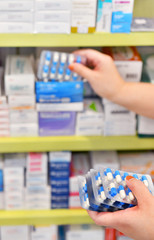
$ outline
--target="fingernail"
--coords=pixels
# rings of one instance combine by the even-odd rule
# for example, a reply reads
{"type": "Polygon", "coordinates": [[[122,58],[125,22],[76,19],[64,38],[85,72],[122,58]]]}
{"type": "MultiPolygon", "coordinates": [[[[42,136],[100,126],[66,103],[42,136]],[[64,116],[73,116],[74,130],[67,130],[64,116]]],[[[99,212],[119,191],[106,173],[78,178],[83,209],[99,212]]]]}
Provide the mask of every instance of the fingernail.
{"type": "Polygon", "coordinates": [[[134,177],[132,176],[128,176],[127,175],[126,180],[129,181],[132,179],[134,179],[134,177]]]}
{"type": "Polygon", "coordinates": [[[73,65],[69,65],[68,67],[72,72],[74,70],[74,66],[73,65]]]}

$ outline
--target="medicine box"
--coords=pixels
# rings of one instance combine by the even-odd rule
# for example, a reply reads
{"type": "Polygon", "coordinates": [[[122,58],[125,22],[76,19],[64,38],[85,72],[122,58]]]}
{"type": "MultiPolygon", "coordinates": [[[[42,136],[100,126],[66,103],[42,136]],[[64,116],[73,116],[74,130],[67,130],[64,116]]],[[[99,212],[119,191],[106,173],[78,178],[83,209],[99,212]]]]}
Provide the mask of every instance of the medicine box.
{"type": "Polygon", "coordinates": [[[83,102],[71,102],[69,103],[40,103],[36,104],[37,111],[40,112],[55,112],[64,111],[62,112],[69,111],[76,112],[84,110],[83,109],[83,102]]]}
{"type": "Polygon", "coordinates": [[[33,95],[29,96],[27,95],[17,96],[13,95],[15,96],[9,96],[8,99],[9,109],[12,110],[34,110],[35,108],[35,96],[33,95]]]}
{"type": "Polygon", "coordinates": [[[53,0],[35,0],[35,6],[36,10],[42,10],[40,11],[48,10],[46,11],[51,10],[67,10],[71,9],[71,0],[55,0],[57,1],[53,0]]]}
{"type": "Polygon", "coordinates": [[[70,23],[70,11],[61,11],[57,10],[59,11],[53,10],[55,11],[51,10],[46,10],[48,11],[36,11],[35,14],[35,21],[38,22],[63,22],[63,23],[65,22],[70,23]]]}
{"type": "Polygon", "coordinates": [[[102,135],[103,133],[103,129],[104,117],[103,108],[100,101],[97,99],[85,99],[84,102],[84,111],[82,112],[78,112],[77,114],[76,131],[76,135],[102,135]]]}
{"type": "Polygon", "coordinates": [[[15,240],[20,239],[25,240],[29,240],[30,234],[29,230],[29,226],[2,226],[1,229],[1,238],[4,240],[4,239],[11,240],[15,240]]]}
{"type": "Polygon", "coordinates": [[[96,17],[96,12],[97,0],[88,0],[90,1],[84,0],[72,0],[71,25],[71,32],[74,33],[92,33],[95,31],[96,17]]]}
{"type": "Polygon", "coordinates": [[[0,33],[33,33],[33,24],[28,22],[15,22],[17,23],[11,22],[3,22],[1,23],[0,24],[0,33]]]}
{"type": "Polygon", "coordinates": [[[32,62],[30,57],[22,56],[9,55],[6,60],[5,73],[5,87],[6,95],[33,95],[34,93],[34,87],[35,77],[32,65],[32,62]]]}
{"type": "Polygon", "coordinates": [[[25,136],[29,137],[30,136],[38,136],[38,124],[34,123],[18,123],[16,124],[10,124],[10,135],[13,137],[17,137],[21,136],[21,137],[25,136]]]}
{"type": "Polygon", "coordinates": [[[112,0],[107,0],[101,1],[103,0],[98,0],[97,9],[96,31],[99,32],[110,32],[111,28],[112,11],[112,0]]]}
{"type": "Polygon", "coordinates": [[[0,0],[0,10],[3,11],[29,11],[34,9],[34,0],[21,0],[23,1],[19,0],[0,0]]]}
{"type": "Polygon", "coordinates": [[[38,115],[39,121],[39,135],[42,136],[47,136],[70,135],[74,135],[75,130],[76,114],[75,112],[39,112],[39,117],[38,115]]]}
{"type": "Polygon", "coordinates": [[[83,82],[81,81],[72,81],[70,82],[36,82],[36,101],[39,103],[64,103],[79,102],[83,102],[83,82]]]}
{"type": "Polygon", "coordinates": [[[22,11],[3,11],[5,12],[1,12],[0,15],[0,22],[14,22],[15,25],[15,22],[24,22],[22,23],[29,22],[33,22],[33,12],[27,11],[26,12],[22,11]]]}
{"type": "Polygon", "coordinates": [[[53,33],[57,34],[60,33],[64,33],[69,34],[70,32],[70,21],[69,23],[67,22],[35,22],[35,32],[38,33],[53,33]]]}
{"type": "Polygon", "coordinates": [[[10,111],[10,122],[13,123],[36,123],[37,125],[38,121],[38,115],[36,111],[36,110],[12,110],[14,111],[10,111]]]}
{"type": "Polygon", "coordinates": [[[124,80],[130,82],[138,82],[141,80],[142,68],[142,61],[140,56],[136,48],[134,47],[110,47],[106,48],[103,48],[103,53],[107,54],[112,57],[117,68],[119,73],[124,80]]]}

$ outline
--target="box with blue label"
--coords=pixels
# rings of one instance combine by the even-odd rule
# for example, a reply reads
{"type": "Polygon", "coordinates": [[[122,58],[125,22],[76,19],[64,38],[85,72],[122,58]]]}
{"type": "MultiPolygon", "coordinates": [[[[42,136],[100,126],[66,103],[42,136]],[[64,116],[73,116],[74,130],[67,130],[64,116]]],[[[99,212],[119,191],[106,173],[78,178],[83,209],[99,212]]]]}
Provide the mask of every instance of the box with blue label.
{"type": "Polygon", "coordinates": [[[129,33],[131,29],[131,25],[132,21],[133,13],[134,0],[130,0],[130,1],[125,0],[121,1],[114,0],[111,2],[113,2],[112,6],[113,8],[112,17],[111,32],[114,33],[119,33],[123,32],[125,33],[129,33]]]}
{"type": "Polygon", "coordinates": [[[107,0],[101,1],[103,0],[98,0],[97,9],[97,14],[96,27],[96,31],[99,32],[110,32],[111,27],[112,11],[112,0],[107,0]]]}
{"type": "Polygon", "coordinates": [[[81,81],[74,81],[70,82],[36,82],[36,101],[39,103],[63,103],[78,102],[82,102],[83,100],[83,82],[81,81]]]}

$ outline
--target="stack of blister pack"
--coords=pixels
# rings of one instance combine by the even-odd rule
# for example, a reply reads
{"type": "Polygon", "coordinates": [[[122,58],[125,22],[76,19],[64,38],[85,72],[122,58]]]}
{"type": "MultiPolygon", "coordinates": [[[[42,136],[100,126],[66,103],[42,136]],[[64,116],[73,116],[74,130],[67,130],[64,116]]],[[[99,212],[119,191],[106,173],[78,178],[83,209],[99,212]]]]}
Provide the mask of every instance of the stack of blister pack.
{"type": "Polygon", "coordinates": [[[128,208],[135,206],[137,204],[137,200],[132,192],[126,184],[126,177],[130,175],[139,180],[142,181],[152,194],[154,194],[153,184],[150,175],[135,174],[117,170],[113,170],[109,168],[102,168],[97,171],[92,169],[84,176],[79,176],[78,180],[79,184],[79,190],[81,206],[86,209],[89,210],[101,212],[111,212],[128,208]]]}
{"type": "Polygon", "coordinates": [[[83,82],[81,77],[75,73],[74,73],[67,67],[74,62],[86,64],[86,59],[76,55],[64,53],[47,51],[43,51],[41,54],[38,68],[38,72],[37,76],[39,81],[36,84],[36,92],[37,110],[39,113],[39,136],[66,135],[74,135],[75,131],[75,124],[76,112],[83,110],[83,82]]]}

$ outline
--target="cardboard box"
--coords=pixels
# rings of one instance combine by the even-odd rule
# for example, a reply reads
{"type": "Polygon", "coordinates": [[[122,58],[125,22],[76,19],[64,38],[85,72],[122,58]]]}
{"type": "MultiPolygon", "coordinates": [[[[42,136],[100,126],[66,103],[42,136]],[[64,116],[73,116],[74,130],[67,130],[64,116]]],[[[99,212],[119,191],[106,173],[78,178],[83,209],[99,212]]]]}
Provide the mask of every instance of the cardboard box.
{"type": "Polygon", "coordinates": [[[34,87],[35,77],[33,69],[32,62],[30,57],[9,55],[6,60],[5,75],[5,87],[6,95],[34,95],[34,87]]]}
{"type": "Polygon", "coordinates": [[[8,97],[9,109],[12,110],[34,110],[35,108],[35,95],[28,96],[28,95],[17,96],[13,95],[15,96],[10,96],[8,97]]]}
{"type": "Polygon", "coordinates": [[[57,104],[53,103],[38,103],[36,104],[36,108],[38,112],[50,112],[69,111],[75,112],[79,111],[83,111],[83,102],[73,102],[68,103],[55,103],[57,104]]]}
{"type": "Polygon", "coordinates": [[[97,0],[88,0],[90,1],[84,0],[72,0],[72,4],[71,21],[71,32],[74,33],[93,33],[95,30],[96,16],[96,12],[97,0]]]}
{"type": "Polygon", "coordinates": [[[27,123],[29,124],[23,123],[19,124],[10,124],[10,135],[13,137],[17,137],[21,136],[21,137],[25,136],[29,137],[30,136],[38,136],[38,124],[32,123],[27,123]]]}
{"type": "Polygon", "coordinates": [[[64,33],[69,34],[70,32],[70,21],[69,23],[67,22],[35,22],[34,31],[37,33],[56,33],[54,34],[62,33],[60,34],[64,33]]]}
{"type": "Polygon", "coordinates": [[[57,10],[51,11],[53,10],[49,10],[45,11],[36,11],[35,14],[35,21],[38,22],[65,22],[70,24],[70,11],[61,11],[57,10]]]}
{"type": "Polygon", "coordinates": [[[25,0],[27,1],[23,0],[21,1],[19,0],[0,0],[0,10],[3,11],[28,11],[33,10],[34,6],[34,1],[32,0],[25,0]]]}
{"type": "Polygon", "coordinates": [[[33,24],[31,23],[25,22],[27,23],[23,22],[3,22],[1,23],[0,24],[0,33],[33,33],[34,29],[33,28],[33,24]]]}
{"type": "Polygon", "coordinates": [[[123,79],[128,82],[138,82],[141,80],[142,68],[142,61],[140,56],[136,48],[134,47],[110,47],[108,48],[103,48],[103,53],[110,55],[113,59],[118,71],[123,79]]]}
{"type": "Polygon", "coordinates": [[[97,15],[96,28],[96,32],[110,32],[111,28],[112,12],[112,0],[107,0],[101,1],[103,0],[98,0],[97,9],[97,15]]]}
{"type": "Polygon", "coordinates": [[[103,108],[99,100],[95,99],[85,99],[84,102],[84,111],[82,112],[78,112],[77,114],[76,131],[76,135],[84,135],[82,136],[91,135],[102,135],[103,133],[104,117],[103,108]]]}
{"type": "Polygon", "coordinates": [[[35,2],[35,6],[36,10],[42,10],[40,11],[48,10],[46,11],[51,10],[67,10],[71,9],[71,0],[55,0],[57,1],[53,0],[36,0],[35,2]]]}
{"type": "MultiPolygon", "coordinates": [[[[0,22],[21,22],[25,23],[26,22],[31,22],[32,24],[33,20],[33,12],[23,11],[3,11],[5,12],[1,12],[0,15],[0,22]]],[[[20,2],[22,3],[21,0],[20,2]]]]}
{"type": "Polygon", "coordinates": [[[2,226],[1,229],[1,234],[2,240],[6,239],[9,240],[15,240],[20,239],[25,240],[29,240],[30,237],[29,226],[2,226]]]}
{"type": "Polygon", "coordinates": [[[76,113],[74,112],[39,112],[39,135],[42,136],[47,136],[70,135],[74,135],[75,129],[76,113]]]}
{"type": "Polygon", "coordinates": [[[10,111],[10,122],[13,123],[33,123],[37,124],[38,122],[38,116],[36,111],[34,110],[22,110],[18,111],[12,110],[14,111],[10,111]]]}

